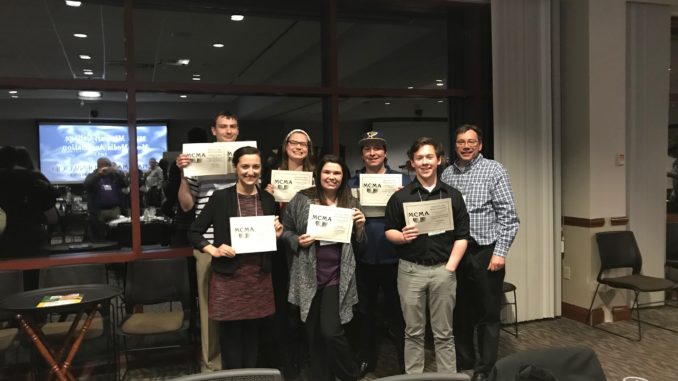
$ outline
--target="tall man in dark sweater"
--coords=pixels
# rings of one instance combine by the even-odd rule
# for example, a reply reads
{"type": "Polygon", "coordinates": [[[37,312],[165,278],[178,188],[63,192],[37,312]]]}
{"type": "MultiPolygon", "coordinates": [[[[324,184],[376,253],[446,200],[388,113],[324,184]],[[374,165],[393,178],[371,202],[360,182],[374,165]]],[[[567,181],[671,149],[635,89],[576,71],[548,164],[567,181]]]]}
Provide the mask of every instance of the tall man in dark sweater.
{"type": "Polygon", "coordinates": [[[439,143],[429,138],[423,137],[416,140],[408,151],[410,162],[416,173],[416,179],[391,197],[386,208],[386,238],[396,246],[396,252],[399,257],[398,288],[405,324],[405,367],[407,373],[422,373],[424,368],[424,337],[426,322],[426,305],[430,312],[431,327],[433,332],[436,355],[437,371],[452,373],[457,372],[453,330],[453,313],[456,297],[456,269],[465,252],[469,237],[469,218],[461,192],[437,180],[437,169],[441,162],[443,149],[439,143]],[[419,234],[419,229],[414,225],[406,225],[403,203],[411,203],[450,198],[452,207],[453,230],[419,234]]]}

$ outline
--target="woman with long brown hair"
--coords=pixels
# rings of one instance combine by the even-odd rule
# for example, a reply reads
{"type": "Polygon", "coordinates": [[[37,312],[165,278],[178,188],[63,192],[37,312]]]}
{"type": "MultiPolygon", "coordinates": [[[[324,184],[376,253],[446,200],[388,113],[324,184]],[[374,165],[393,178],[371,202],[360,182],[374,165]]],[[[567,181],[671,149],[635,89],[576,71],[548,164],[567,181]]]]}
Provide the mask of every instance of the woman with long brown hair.
{"type": "Polygon", "coordinates": [[[345,164],[335,155],[326,155],[320,161],[314,172],[315,186],[298,192],[285,208],[283,220],[285,228],[283,239],[287,242],[294,254],[291,259],[289,301],[300,307],[301,319],[305,325],[307,335],[313,379],[317,381],[335,381],[335,376],[343,381],[355,380],[361,376],[361,369],[355,360],[342,326],[353,318],[352,308],[358,301],[355,274],[355,253],[361,252],[366,241],[364,230],[365,216],[358,208],[358,200],[353,197],[348,187],[349,171],[345,164]],[[353,228],[350,243],[319,242],[307,233],[307,223],[311,203],[333,207],[352,209],[353,228]]]}

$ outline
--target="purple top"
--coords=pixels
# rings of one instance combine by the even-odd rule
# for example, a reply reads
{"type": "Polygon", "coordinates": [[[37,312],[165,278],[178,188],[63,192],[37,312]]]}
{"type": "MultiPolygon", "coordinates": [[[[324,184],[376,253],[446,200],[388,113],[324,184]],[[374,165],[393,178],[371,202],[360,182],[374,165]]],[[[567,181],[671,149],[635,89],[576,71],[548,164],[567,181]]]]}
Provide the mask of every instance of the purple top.
{"type": "Polygon", "coordinates": [[[318,243],[316,254],[316,276],[318,288],[321,288],[339,284],[341,256],[341,244],[321,245],[318,243]]]}

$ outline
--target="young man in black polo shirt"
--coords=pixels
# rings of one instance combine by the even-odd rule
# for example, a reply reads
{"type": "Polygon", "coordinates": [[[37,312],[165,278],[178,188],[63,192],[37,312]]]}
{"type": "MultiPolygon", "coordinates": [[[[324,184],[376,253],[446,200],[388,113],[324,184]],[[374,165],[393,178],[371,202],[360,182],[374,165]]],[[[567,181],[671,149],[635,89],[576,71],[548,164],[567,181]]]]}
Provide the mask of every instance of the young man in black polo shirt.
{"type": "Polygon", "coordinates": [[[437,371],[452,373],[457,371],[453,332],[453,313],[456,297],[456,276],[455,271],[467,247],[469,237],[469,218],[461,193],[457,190],[438,180],[437,169],[441,162],[443,149],[440,144],[432,139],[423,137],[416,140],[408,151],[410,162],[416,173],[416,179],[391,197],[386,208],[386,238],[394,244],[399,258],[398,279],[398,287],[405,324],[405,366],[407,374],[424,372],[424,337],[426,322],[426,304],[429,309],[436,354],[437,371]],[[406,224],[403,203],[417,202],[451,198],[453,216],[454,230],[419,235],[418,227],[406,224]]]}

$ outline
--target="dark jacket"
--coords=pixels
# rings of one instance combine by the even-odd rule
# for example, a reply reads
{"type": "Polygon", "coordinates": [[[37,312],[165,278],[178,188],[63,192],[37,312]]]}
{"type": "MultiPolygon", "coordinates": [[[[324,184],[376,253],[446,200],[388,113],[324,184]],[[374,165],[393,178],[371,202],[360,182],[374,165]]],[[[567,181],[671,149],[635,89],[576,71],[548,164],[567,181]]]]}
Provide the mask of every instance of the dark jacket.
{"type": "MultiPolygon", "coordinates": [[[[200,214],[190,227],[188,231],[188,240],[196,249],[201,250],[211,243],[203,237],[203,233],[207,230],[210,225],[214,225],[214,246],[218,247],[223,244],[231,246],[230,229],[230,222],[229,217],[238,217],[238,207],[236,186],[215,191],[200,214]]],[[[233,258],[223,257],[212,258],[211,264],[213,271],[223,274],[230,275],[234,274],[238,269],[241,256],[237,255],[233,258]]],[[[278,205],[271,194],[258,188],[258,195],[265,215],[279,215],[278,205]]],[[[260,253],[262,272],[271,272],[271,253],[260,253]]]]}

